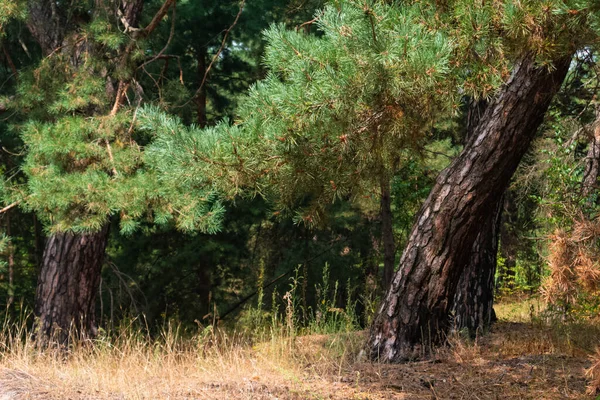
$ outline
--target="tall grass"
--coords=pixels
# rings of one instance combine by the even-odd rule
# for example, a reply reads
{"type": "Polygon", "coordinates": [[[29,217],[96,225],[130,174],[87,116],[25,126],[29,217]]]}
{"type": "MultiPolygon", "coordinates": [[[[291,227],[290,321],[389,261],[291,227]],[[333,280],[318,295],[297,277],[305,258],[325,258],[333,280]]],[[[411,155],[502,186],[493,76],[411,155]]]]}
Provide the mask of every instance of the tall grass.
{"type": "Polygon", "coordinates": [[[259,289],[257,304],[246,311],[234,327],[224,328],[218,324],[205,326],[199,324],[195,330],[185,329],[176,321],[165,321],[159,331],[151,333],[142,317],[123,320],[113,330],[101,331],[95,339],[73,340],[67,348],[52,345],[42,350],[37,347],[31,331],[31,315],[23,315],[17,320],[5,319],[0,334],[0,399],[4,392],[16,397],[51,398],[215,398],[228,398],[227,393],[254,393],[261,388],[260,382],[269,381],[269,390],[297,391],[302,392],[308,390],[303,383],[307,366],[317,379],[321,376],[341,375],[357,355],[363,342],[362,334],[355,332],[357,325],[352,303],[348,301],[346,310],[334,307],[339,285],[328,286],[328,269],[325,267],[317,310],[303,310],[299,296],[299,289],[303,282],[298,273],[291,279],[287,290],[282,296],[285,304],[278,308],[279,296],[275,292],[270,311],[264,310],[264,292],[259,289]]]}

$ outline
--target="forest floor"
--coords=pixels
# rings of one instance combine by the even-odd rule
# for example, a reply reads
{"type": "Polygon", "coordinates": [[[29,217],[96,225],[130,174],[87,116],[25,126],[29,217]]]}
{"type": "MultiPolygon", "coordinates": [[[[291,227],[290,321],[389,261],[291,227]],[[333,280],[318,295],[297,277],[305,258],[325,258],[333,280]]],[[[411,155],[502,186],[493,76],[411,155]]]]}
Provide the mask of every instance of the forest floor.
{"type": "Polygon", "coordinates": [[[432,360],[398,365],[371,363],[361,360],[360,347],[366,332],[331,335],[316,335],[267,341],[253,346],[238,346],[234,340],[221,340],[218,345],[181,346],[167,340],[160,346],[143,347],[132,337],[120,342],[121,346],[77,350],[68,356],[40,355],[25,347],[4,352],[0,361],[0,400],[17,399],[575,399],[592,398],[586,392],[585,369],[591,366],[589,355],[593,352],[600,333],[600,328],[593,324],[548,325],[536,317],[540,307],[536,300],[519,299],[498,304],[496,308],[499,319],[490,334],[474,341],[451,337],[448,346],[436,351],[432,360]]]}

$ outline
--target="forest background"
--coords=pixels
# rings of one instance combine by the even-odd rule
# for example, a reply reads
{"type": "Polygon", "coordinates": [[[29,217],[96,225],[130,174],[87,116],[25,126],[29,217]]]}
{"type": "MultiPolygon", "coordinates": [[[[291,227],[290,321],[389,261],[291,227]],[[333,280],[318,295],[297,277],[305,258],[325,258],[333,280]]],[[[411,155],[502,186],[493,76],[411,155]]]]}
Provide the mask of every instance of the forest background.
{"type": "MultiPolygon", "coordinates": [[[[389,287],[420,210],[442,172],[467,146],[469,131],[510,75],[521,48],[535,53],[537,65],[550,71],[565,32],[579,32],[568,73],[508,187],[489,208],[497,211],[492,286],[484,289],[498,298],[527,294],[544,301],[542,320],[563,324],[596,321],[599,309],[598,224],[597,180],[600,167],[600,106],[597,99],[596,6],[587,1],[495,2],[460,1],[409,7],[377,1],[129,1],[61,2],[4,0],[0,6],[0,170],[2,174],[0,293],[5,328],[17,320],[37,334],[35,341],[70,343],[71,328],[84,337],[108,337],[129,324],[155,338],[173,323],[191,335],[217,326],[254,335],[277,326],[299,333],[330,334],[370,328],[389,287]],[[425,23],[417,22],[422,15],[442,15],[425,23]],[[57,303],[65,306],[64,316],[55,313],[57,303]],[[400,48],[393,35],[404,38],[400,48]],[[495,20],[494,7],[503,10],[495,20]]],[[[492,313],[473,326],[456,319],[469,337],[490,329],[492,313]]]]}

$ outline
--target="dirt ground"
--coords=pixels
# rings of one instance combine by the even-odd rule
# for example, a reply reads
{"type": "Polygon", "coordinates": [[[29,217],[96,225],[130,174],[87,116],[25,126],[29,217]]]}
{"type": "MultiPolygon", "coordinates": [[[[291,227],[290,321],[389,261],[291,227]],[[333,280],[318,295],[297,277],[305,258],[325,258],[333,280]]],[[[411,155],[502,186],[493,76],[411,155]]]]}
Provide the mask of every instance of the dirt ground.
{"type": "Polygon", "coordinates": [[[302,380],[288,385],[269,385],[268,379],[256,379],[247,381],[245,391],[242,386],[225,387],[216,383],[205,388],[196,398],[217,399],[241,398],[248,399],[452,399],[586,399],[594,398],[586,394],[585,369],[591,365],[586,352],[574,351],[567,354],[554,347],[549,333],[538,327],[523,323],[499,322],[492,333],[476,343],[460,344],[441,350],[434,360],[395,365],[377,364],[366,362],[357,362],[337,376],[319,376],[312,374],[308,365],[302,380]]]}

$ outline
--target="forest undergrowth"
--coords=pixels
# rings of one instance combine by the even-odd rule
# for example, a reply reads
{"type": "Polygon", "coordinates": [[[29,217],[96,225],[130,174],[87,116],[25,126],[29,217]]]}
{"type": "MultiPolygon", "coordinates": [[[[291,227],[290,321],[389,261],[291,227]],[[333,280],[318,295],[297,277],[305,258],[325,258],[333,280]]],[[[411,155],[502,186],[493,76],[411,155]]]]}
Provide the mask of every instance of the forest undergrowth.
{"type": "Polygon", "coordinates": [[[431,358],[400,365],[373,363],[365,359],[362,347],[367,335],[352,322],[352,310],[330,309],[323,314],[314,313],[312,323],[301,329],[294,325],[300,314],[290,293],[285,309],[278,315],[251,308],[236,328],[201,326],[193,333],[174,322],[166,322],[158,334],[150,335],[140,328],[140,320],[130,320],[109,333],[103,332],[95,339],[72,344],[68,349],[37,349],[25,323],[5,323],[0,334],[0,399],[569,399],[590,398],[598,379],[598,363],[592,367],[600,323],[596,321],[576,322],[549,322],[543,304],[537,297],[513,296],[503,299],[496,307],[499,320],[489,333],[474,340],[457,333],[448,338],[446,346],[435,350],[431,358]]]}

